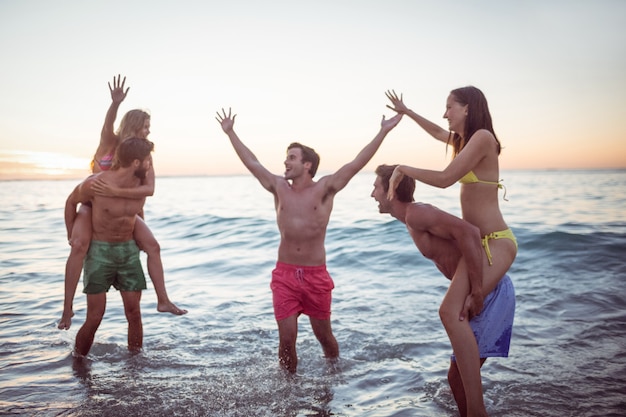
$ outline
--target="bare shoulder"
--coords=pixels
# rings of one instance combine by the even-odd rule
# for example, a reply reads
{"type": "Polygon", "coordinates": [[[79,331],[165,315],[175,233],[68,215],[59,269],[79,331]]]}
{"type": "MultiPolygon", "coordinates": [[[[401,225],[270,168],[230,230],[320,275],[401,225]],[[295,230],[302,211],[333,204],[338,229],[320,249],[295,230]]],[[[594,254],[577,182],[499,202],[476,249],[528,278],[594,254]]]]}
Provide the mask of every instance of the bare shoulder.
{"type": "Polygon", "coordinates": [[[81,187],[90,186],[97,178],[101,178],[103,173],[105,172],[101,172],[93,174],[92,174],[85,179],[80,185],[81,187]]]}
{"type": "Polygon", "coordinates": [[[419,203],[412,203],[407,211],[407,221],[411,221],[412,224],[418,225],[423,229],[430,229],[448,225],[448,226],[453,225],[459,226],[463,220],[430,204],[417,202],[419,203]]]}
{"type": "Polygon", "coordinates": [[[408,205],[406,212],[406,223],[410,225],[413,228],[423,230],[428,229],[437,219],[438,213],[440,212],[436,207],[426,203],[416,202],[408,205]]]}
{"type": "Polygon", "coordinates": [[[83,202],[89,201],[92,196],[93,196],[92,185],[96,179],[100,177],[102,173],[97,173],[91,175],[85,179],[75,188],[74,193],[75,198],[80,201],[83,202]]]}
{"type": "Polygon", "coordinates": [[[332,193],[333,194],[337,193],[340,190],[335,188],[334,182],[337,173],[329,174],[322,177],[314,183],[314,187],[318,190],[323,191],[324,194],[332,193]]]}
{"type": "Polygon", "coordinates": [[[497,144],[495,136],[489,131],[485,129],[480,129],[475,132],[470,139],[468,146],[471,142],[474,146],[479,146],[492,147],[497,144]]]}

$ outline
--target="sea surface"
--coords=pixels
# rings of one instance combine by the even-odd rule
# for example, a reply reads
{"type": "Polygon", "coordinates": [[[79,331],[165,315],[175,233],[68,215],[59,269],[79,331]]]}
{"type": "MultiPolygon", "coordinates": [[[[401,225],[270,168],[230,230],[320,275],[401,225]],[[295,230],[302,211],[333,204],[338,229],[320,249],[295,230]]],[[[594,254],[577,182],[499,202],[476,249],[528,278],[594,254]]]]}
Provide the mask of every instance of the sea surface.
{"type": "MultiPolygon", "coordinates": [[[[119,294],[113,290],[108,293],[107,311],[87,361],[76,361],[71,354],[75,336],[85,317],[85,298],[79,285],[74,304],[75,317],[68,332],[56,329],[62,312],[64,268],[69,251],[63,218],[64,201],[78,181],[0,181],[0,416],[94,416],[458,416],[446,379],[451,349],[438,315],[438,307],[448,284],[433,265],[419,254],[400,222],[379,213],[371,195],[374,173],[362,172],[338,195],[326,238],[328,268],[334,280],[332,325],[341,349],[339,362],[328,365],[305,317],[301,316],[298,343],[299,367],[296,375],[286,375],[277,364],[277,327],[273,316],[269,281],[276,259],[278,240],[272,197],[251,176],[158,178],[156,194],[147,200],[145,213],[148,224],[160,243],[169,297],[190,312],[182,317],[156,312],[156,299],[150,280],[143,296],[144,350],[133,356],[126,350],[126,323],[119,294]]],[[[487,410],[491,416],[626,416],[626,170],[562,171],[503,171],[508,201],[501,200],[501,210],[519,240],[519,254],[509,273],[516,288],[517,305],[510,357],[488,359],[482,373],[487,410]]],[[[419,184],[415,197],[459,216],[458,185],[443,191],[419,184]]]]}

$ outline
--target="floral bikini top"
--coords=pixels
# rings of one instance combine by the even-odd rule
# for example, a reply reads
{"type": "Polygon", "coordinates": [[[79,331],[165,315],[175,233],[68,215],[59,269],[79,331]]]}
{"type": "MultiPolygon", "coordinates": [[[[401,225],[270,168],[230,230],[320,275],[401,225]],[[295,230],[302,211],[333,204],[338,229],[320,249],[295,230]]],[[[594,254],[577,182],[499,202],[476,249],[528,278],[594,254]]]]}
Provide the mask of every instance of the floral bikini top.
{"type": "Polygon", "coordinates": [[[465,184],[471,184],[476,183],[491,184],[496,185],[500,189],[504,189],[504,193],[503,200],[508,201],[506,198],[506,188],[501,182],[502,180],[496,182],[480,180],[473,171],[470,171],[460,179],[458,183],[465,184]]]}

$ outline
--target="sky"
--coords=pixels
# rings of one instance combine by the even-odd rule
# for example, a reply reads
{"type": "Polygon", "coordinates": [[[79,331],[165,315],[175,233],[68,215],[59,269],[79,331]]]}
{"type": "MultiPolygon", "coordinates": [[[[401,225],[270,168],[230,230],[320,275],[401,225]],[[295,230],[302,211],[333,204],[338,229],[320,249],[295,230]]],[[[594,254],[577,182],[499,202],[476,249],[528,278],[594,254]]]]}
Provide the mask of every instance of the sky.
{"type": "MultiPolygon", "coordinates": [[[[157,175],[225,175],[247,173],[215,118],[217,109],[231,107],[236,114],[235,131],[271,172],[282,174],[286,145],[296,140],[315,148],[321,156],[320,173],[332,172],[351,160],[378,132],[382,115],[393,116],[384,93],[388,88],[403,94],[405,103],[419,114],[447,128],[443,115],[448,93],[455,88],[471,84],[481,89],[488,99],[495,130],[502,143],[501,169],[555,169],[626,168],[626,2],[622,0],[436,1],[406,0],[231,1],[193,0],[159,1],[0,0],[0,179],[85,177],[111,100],[107,83],[121,73],[130,89],[119,110],[116,128],[124,112],[138,107],[151,113],[151,140],[155,142],[154,162],[157,175]]],[[[440,170],[450,162],[450,152],[407,117],[390,134],[365,170],[382,163],[399,163],[440,170]]]]}

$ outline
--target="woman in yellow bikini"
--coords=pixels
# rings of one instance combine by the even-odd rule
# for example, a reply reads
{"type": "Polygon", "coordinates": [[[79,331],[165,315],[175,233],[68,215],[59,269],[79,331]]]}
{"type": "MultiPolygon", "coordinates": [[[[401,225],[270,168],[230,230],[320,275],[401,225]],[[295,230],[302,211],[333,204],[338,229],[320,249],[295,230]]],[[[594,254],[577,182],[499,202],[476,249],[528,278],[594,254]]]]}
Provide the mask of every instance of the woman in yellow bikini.
{"type": "Polygon", "coordinates": [[[405,105],[402,98],[392,91],[386,93],[393,106],[386,106],[398,113],[407,115],[435,139],[453,146],[453,159],[443,171],[429,170],[401,165],[396,168],[390,181],[390,197],[404,175],[435,187],[446,188],[457,182],[461,183],[461,206],[463,219],[479,228],[485,253],[482,282],[469,282],[463,261],[459,265],[455,276],[463,279],[453,279],[440,307],[440,316],[451,342],[456,358],[456,367],[463,383],[465,398],[467,405],[467,414],[460,410],[462,415],[475,416],[486,416],[479,368],[485,360],[479,358],[478,349],[472,331],[465,317],[478,314],[482,308],[483,298],[493,290],[511,266],[517,254],[517,241],[504,220],[499,208],[498,191],[502,186],[499,180],[499,165],[498,161],[501,145],[494,132],[486,98],[479,89],[469,86],[453,90],[448,96],[444,116],[450,125],[448,131],[420,116],[405,105]]]}
{"type": "MultiPolygon", "coordinates": [[[[125,98],[129,88],[124,89],[125,79],[121,80],[119,75],[113,81],[113,88],[109,85],[112,102],[107,112],[101,134],[100,142],[93,159],[91,167],[93,174],[110,169],[117,146],[121,141],[132,137],[147,138],[150,132],[150,115],[142,110],[132,110],[126,113],[122,119],[117,134],[114,130],[114,124],[119,106],[125,98]]],[[[68,230],[68,241],[71,246],[70,254],[66,263],[65,280],[65,293],[63,315],[58,325],[58,329],[69,329],[73,312],[73,300],[80,276],[83,264],[91,239],[91,206],[83,204],[76,215],[72,230],[68,230]]],[[[183,315],[188,311],[179,308],[169,300],[164,281],[164,272],[160,255],[160,246],[142,218],[138,216],[134,231],[134,238],[139,247],[147,253],[147,264],[149,273],[157,295],[157,310],[161,312],[169,312],[176,315],[183,315]]],[[[97,179],[93,189],[99,194],[132,198],[141,198],[154,195],[155,175],[152,165],[140,187],[133,189],[117,189],[97,179]]],[[[65,215],[74,215],[72,212],[65,215]]]]}

